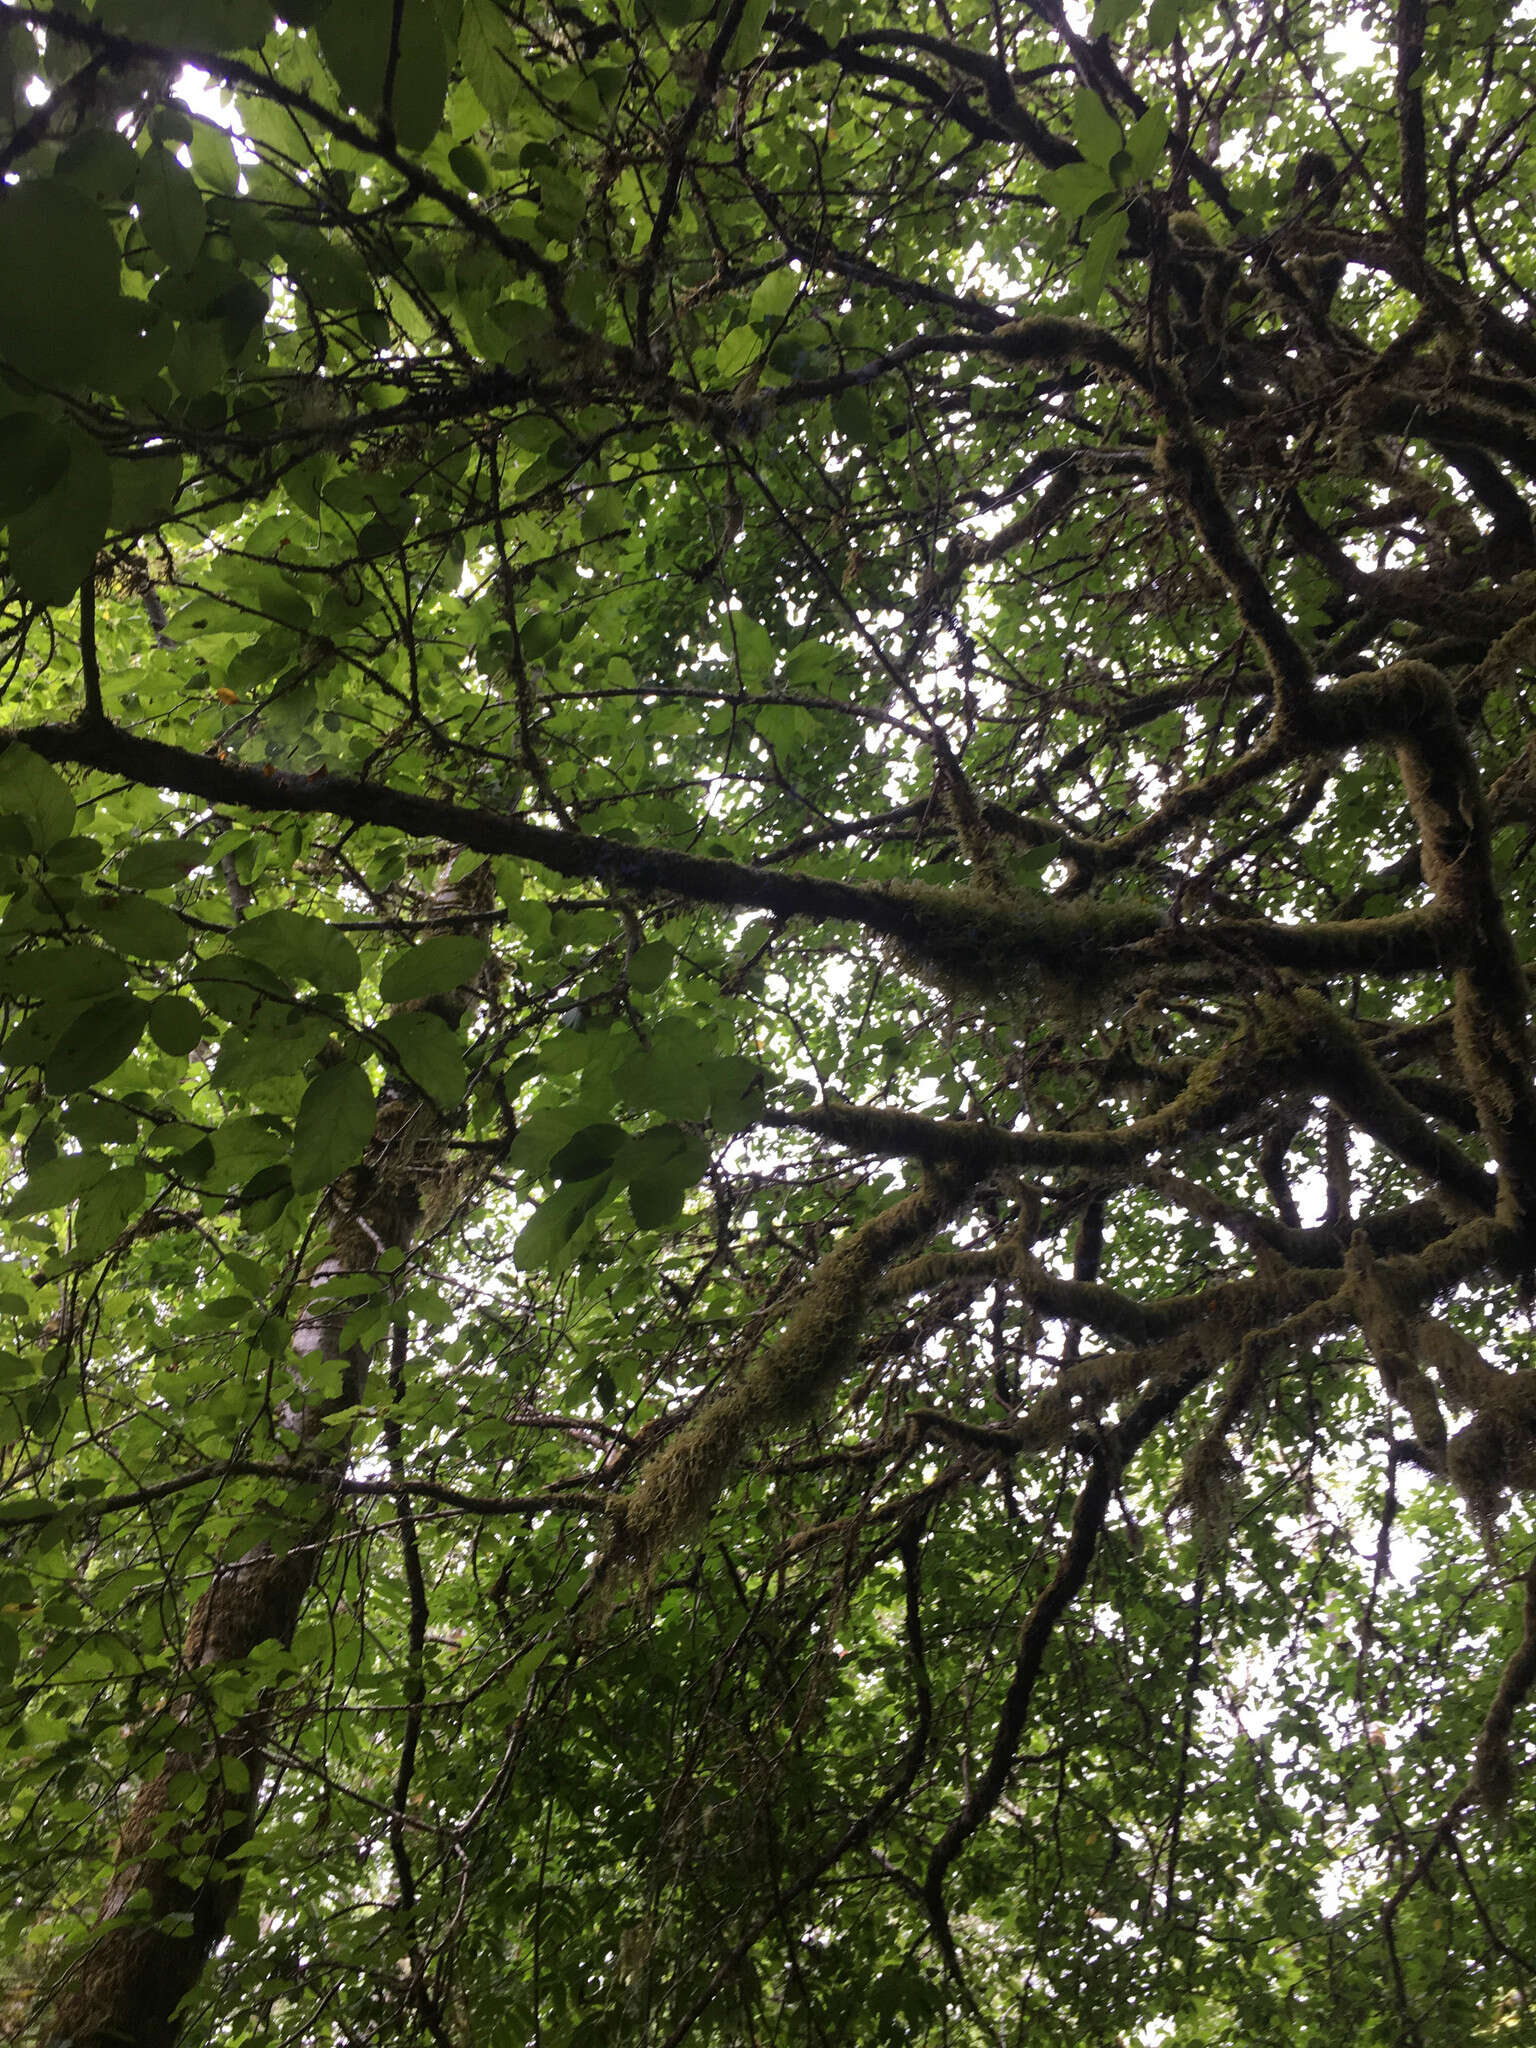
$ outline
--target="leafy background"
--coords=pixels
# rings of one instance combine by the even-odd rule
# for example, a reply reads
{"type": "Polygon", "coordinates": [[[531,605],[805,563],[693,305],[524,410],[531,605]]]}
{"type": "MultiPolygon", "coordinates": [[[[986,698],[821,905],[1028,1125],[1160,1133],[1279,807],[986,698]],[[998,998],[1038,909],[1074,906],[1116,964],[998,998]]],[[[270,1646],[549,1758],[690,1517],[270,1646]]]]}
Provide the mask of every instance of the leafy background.
{"type": "Polygon", "coordinates": [[[0,1299],[5,2025],[18,2040],[170,2039],[170,2019],[110,2004],[122,1956],[187,1968],[181,2039],[212,2042],[880,2041],[1442,2043],[1526,2036],[1533,1947],[1525,1760],[1530,1112],[1521,1009],[1531,875],[1527,618],[1533,613],[1529,9],[1431,5],[969,6],[455,0],[107,0],[4,8],[0,508],[5,524],[0,961],[6,1196],[0,1299]],[[1455,788],[1413,799],[1413,717],[1371,694],[1406,659],[1447,680],[1424,747],[1455,788]],[[218,1642],[246,1559],[295,1596],[218,1642]]]}

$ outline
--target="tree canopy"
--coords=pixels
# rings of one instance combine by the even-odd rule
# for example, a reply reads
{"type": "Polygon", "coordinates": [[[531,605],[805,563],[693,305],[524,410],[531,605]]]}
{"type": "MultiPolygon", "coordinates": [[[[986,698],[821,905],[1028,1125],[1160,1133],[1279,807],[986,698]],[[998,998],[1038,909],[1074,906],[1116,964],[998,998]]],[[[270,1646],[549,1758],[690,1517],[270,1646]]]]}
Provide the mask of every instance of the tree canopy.
{"type": "Polygon", "coordinates": [[[1017,2044],[1439,2044],[1531,2038],[1536,1842],[1524,1773],[1536,1710],[1536,1105],[1528,1008],[1536,863],[1536,375],[1532,8],[1488,1],[1076,0],[291,0],[6,0],[0,11],[0,1136],[0,1786],[5,2038],[62,2048],[196,2044],[1017,2044]]]}

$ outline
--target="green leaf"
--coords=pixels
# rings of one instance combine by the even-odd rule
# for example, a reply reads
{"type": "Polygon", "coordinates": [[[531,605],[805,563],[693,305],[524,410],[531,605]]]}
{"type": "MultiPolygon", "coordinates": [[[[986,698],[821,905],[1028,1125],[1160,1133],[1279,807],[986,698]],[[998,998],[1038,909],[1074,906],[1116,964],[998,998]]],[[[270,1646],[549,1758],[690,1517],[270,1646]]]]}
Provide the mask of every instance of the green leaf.
{"type": "Polygon", "coordinates": [[[650,993],[663,985],[670,975],[675,958],[675,949],[665,940],[649,941],[636,949],[628,964],[628,982],[632,990],[641,993],[650,993]]]}
{"type": "Polygon", "coordinates": [[[43,1004],[33,1008],[6,1034],[0,1060],[5,1067],[13,1069],[38,1068],[43,1066],[67,1027],[80,1013],[82,1004],[72,1001],[43,1004]]]}
{"type": "Polygon", "coordinates": [[[139,217],[149,243],[173,269],[190,270],[205,237],[206,223],[203,201],[192,175],[164,146],[153,146],[143,159],[134,191],[139,217]]]}
{"type": "Polygon", "coordinates": [[[769,12],[770,0],[745,0],[737,28],[725,60],[725,70],[729,72],[750,64],[760,54],[766,20],[769,12]]]}
{"type": "Polygon", "coordinates": [[[291,1101],[301,1070],[326,1049],[331,1036],[327,1017],[308,1015],[288,1001],[258,1006],[244,1029],[234,1026],[223,1029],[213,1077],[218,1087],[239,1099],[284,1105],[291,1101]]]}
{"type": "MultiPolygon", "coordinates": [[[[263,0],[106,0],[96,11],[104,25],[121,34],[153,42],[168,43],[188,51],[231,52],[259,45],[273,26],[274,10],[263,0]]],[[[295,0],[295,7],[282,9],[285,18],[296,20],[306,17],[302,0],[295,0]]]]}
{"type": "Polygon", "coordinates": [[[262,964],[231,953],[196,963],[190,976],[197,998],[217,1017],[236,1024],[249,1023],[262,996],[274,996],[282,1000],[293,993],[287,982],[262,964]]]}
{"type": "Polygon", "coordinates": [[[400,33],[392,77],[389,72],[393,10],[386,0],[333,0],[319,20],[318,35],[323,58],[345,101],[375,123],[388,117],[403,147],[425,151],[436,134],[448,83],[447,57],[437,20],[428,0],[405,0],[400,13],[400,33]],[[390,86],[390,106],[383,105],[386,83],[390,86]]]}
{"type": "Polygon", "coordinates": [[[521,648],[525,660],[540,660],[551,654],[561,641],[561,621],[555,613],[534,611],[525,614],[520,627],[521,648]]]}
{"type": "Polygon", "coordinates": [[[619,1125],[599,1122],[585,1126],[556,1153],[550,1163],[550,1169],[557,1181],[568,1182],[586,1180],[610,1170],[627,1141],[627,1134],[619,1125]]]}
{"type": "Polygon", "coordinates": [[[64,474],[51,488],[10,519],[10,570],[25,594],[37,603],[50,606],[71,602],[94,569],[96,556],[108,531],[113,483],[108,459],[96,442],[70,428],[65,430],[69,458],[64,474]]]}
{"type": "Polygon", "coordinates": [[[204,1013],[190,999],[176,994],[165,994],[155,1000],[150,1009],[148,1027],[151,1036],[163,1052],[176,1057],[187,1055],[203,1039],[208,1027],[204,1013]]]}
{"type": "Polygon", "coordinates": [[[684,1027],[669,1027],[659,1026],[650,1047],[637,1047],[620,1065],[613,1078],[621,1102],[634,1109],[688,1121],[703,1121],[709,1114],[709,1092],[704,1070],[705,1049],[699,1034],[684,1027]]]}
{"type": "Polygon", "coordinates": [[[1078,276],[1078,286],[1084,312],[1092,315],[1102,294],[1108,272],[1125,240],[1130,220],[1125,210],[1118,210],[1101,223],[1092,236],[1078,276]]]}
{"type": "Polygon", "coordinates": [[[84,908],[87,919],[108,945],[132,958],[156,961],[172,961],[180,958],[187,950],[192,938],[186,923],[168,906],[147,898],[126,896],[93,900],[84,908]]]}
{"type": "Polygon", "coordinates": [[[557,1641],[551,1639],[537,1644],[517,1658],[504,1680],[505,1691],[503,1695],[513,1709],[520,1708],[528,1696],[537,1673],[558,1648],[557,1641]]]}
{"type": "Polygon", "coordinates": [[[62,1125],[86,1145],[110,1144],[120,1145],[134,1142],[138,1135],[138,1120],[132,1111],[110,1099],[79,1096],[61,1114],[62,1125]]]}
{"type": "Polygon", "coordinates": [[[1143,180],[1149,178],[1163,157],[1170,133],[1170,122],[1166,110],[1154,104],[1133,125],[1126,139],[1126,151],[1130,158],[1134,177],[1143,180]]]}
{"type": "Polygon", "coordinates": [[[380,1026],[381,1035],[391,1044],[406,1075],[442,1108],[452,1108],[462,1100],[468,1083],[462,1046],[456,1034],[441,1018],[429,1011],[404,1011],[388,1018],[380,1026]]]}
{"type": "Polygon", "coordinates": [[[77,809],[68,785],[57,771],[20,742],[10,742],[0,754],[0,817],[20,820],[34,849],[41,852],[72,834],[77,809]]]}
{"type": "Polygon", "coordinates": [[[205,858],[205,851],[197,842],[179,838],[151,838],[138,841],[126,851],[118,867],[118,878],[125,888],[137,890],[167,889],[182,883],[205,858]]]}
{"type": "Polygon", "coordinates": [[[510,60],[511,48],[505,16],[492,0],[464,0],[459,39],[459,56],[464,75],[486,111],[499,123],[507,122],[515,104],[516,79],[510,60]]]}
{"type": "Polygon", "coordinates": [[[62,1094],[102,1081],[124,1064],[136,1049],[147,1025],[150,1003],[129,994],[95,1002],[69,1024],[57,1041],[44,1066],[45,1083],[51,1093],[62,1094]]]}
{"type": "Polygon", "coordinates": [[[1041,181],[1042,191],[1050,203],[1069,219],[1077,219],[1094,203],[1114,191],[1113,182],[1105,166],[1075,162],[1048,173],[1041,181]]]}
{"type": "Polygon", "coordinates": [[[610,1189],[606,1175],[568,1184],[546,1199],[515,1240],[513,1254],[516,1265],[522,1272],[557,1267],[610,1189]]]}
{"type": "Polygon", "coordinates": [[[58,423],[26,411],[0,417],[0,518],[22,511],[52,490],[63,478],[70,462],[72,439],[58,423]]]}
{"type": "Polygon", "coordinates": [[[393,955],[383,969],[380,982],[381,1000],[393,1004],[451,993],[471,983],[483,967],[488,950],[484,941],[471,935],[448,933],[432,935],[393,955]]]}
{"type": "Polygon", "coordinates": [[[817,640],[804,641],[790,649],[783,661],[782,673],[785,685],[798,690],[812,689],[829,681],[836,671],[838,658],[835,650],[824,642],[817,640]]]}
{"type": "Polygon", "coordinates": [[[832,419],[840,433],[855,444],[866,444],[874,438],[876,422],[869,397],[863,389],[853,387],[835,395],[831,404],[832,419]]]}
{"type": "Polygon", "coordinates": [[[129,138],[116,129],[105,129],[87,126],[74,136],[59,157],[55,174],[95,201],[124,199],[137,175],[140,160],[129,138]]]}
{"type": "Polygon", "coordinates": [[[287,981],[304,980],[323,993],[348,993],[359,987],[362,963],[348,937],[316,918],[287,909],[278,909],[247,919],[232,931],[228,941],[233,950],[265,966],[287,981]]]}
{"type": "Polygon", "coordinates": [[[146,1194],[146,1175],[138,1166],[126,1166],[115,1170],[96,1182],[80,1199],[76,1213],[73,1233],[75,1251],[87,1257],[93,1257],[108,1248],[141,1210],[146,1194]]]}
{"type": "Polygon", "coordinates": [[[7,1215],[20,1218],[61,1210],[112,1172],[112,1161],[101,1152],[90,1150],[56,1157],[32,1172],[7,1207],[7,1215]]]}
{"type": "Polygon", "coordinates": [[[232,139],[225,129],[212,120],[199,118],[195,123],[190,148],[192,171],[200,185],[224,196],[231,196],[239,191],[239,167],[232,139]]]}
{"type": "Polygon", "coordinates": [[[0,297],[0,355],[24,375],[50,386],[72,386],[89,380],[103,362],[104,333],[115,324],[119,303],[120,260],[113,231],[102,209],[69,182],[32,179],[0,188],[0,275],[6,282],[0,297]]]}
{"type": "Polygon", "coordinates": [[[1170,47],[1178,32],[1181,15],[1181,0],[1152,0],[1147,22],[1148,45],[1155,51],[1170,47]]]}
{"type": "Polygon", "coordinates": [[[93,872],[104,864],[106,854],[99,841],[88,834],[68,837],[52,846],[45,857],[45,865],[50,875],[76,877],[93,872]]]}
{"type": "Polygon", "coordinates": [[[625,524],[626,517],[624,499],[616,490],[601,490],[591,494],[582,510],[580,523],[583,537],[590,540],[611,536],[625,524]]]}
{"type": "Polygon", "coordinates": [[[775,666],[776,652],[772,638],[764,626],[740,607],[735,607],[730,614],[730,636],[743,681],[753,685],[760,684],[772,675],[775,666]]]}
{"type": "Polygon", "coordinates": [[[81,1001],[116,993],[126,985],[128,972],[125,960],[103,947],[80,941],[57,943],[44,943],[0,962],[0,993],[18,997],[44,997],[56,1002],[81,1001]]]}
{"type": "Polygon", "coordinates": [[[688,1191],[700,1181],[708,1170],[711,1155],[708,1145],[670,1124],[646,1133],[631,1144],[623,1163],[631,1215],[638,1229],[666,1228],[679,1218],[688,1191]]]}
{"type": "Polygon", "coordinates": [[[722,1133],[735,1133],[750,1128],[761,1116],[764,1106],[765,1075],[761,1063],[747,1056],[732,1054],[709,1062],[705,1070],[710,1100],[710,1118],[715,1128],[722,1133]]]}
{"type": "Polygon", "coordinates": [[[749,325],[735,327],[721,342],[716,351],[717,371],[724,379],[737,379],[762,353],[763,342],[755,328],[749,325]]]}
{"type": "Polygon", "coordinates": [[[348,1061],[327,1068],[306,1088],[295,1123],[292,1159],[292,1182],[295,1192],[306,1193],[330,1185],[361,1159],[373,1136],[376,1119],[374,1090],[362,1070],[348,1061]]]}
{"type": "Polygon", "coordinates": [[[555,1155],[589,1119],[578,1107],[568,1106],[556,1109],[538,1108],[522,1121],[508,1153],[508,1165],[515,1170],[540,1175],[544,1173],[555,1155]]]}
{"type": "Polygon", "coordinates": [[[1096,91],[1084,86],[1073,96],[1072,129],[1079,147],[1090,165],[1107,166],[1112,156],[1122,148],[1124,140],[1120,124],[1096,91]]]}
{"type": "Polygon", "coordinates": [[[227,1119],[216,1133],[215,1148],[217,1175],[222,1185],[232,1186],[244,1181],[260,1168],[270,1165],[280,1165],[286,1174],[290,1142],[286,1129],[277,1118],[236,1115],[227,1119]]]}
{"type": "Polygon", "coordinates": [[[753,293],[750,303],[750,313],[753,320],[780,321],[788,312],[798,294],[802,281],[799,275],[787,265],[771,272],[760,281],[753,293]]]}
{"type": "Polygon", "coordinates": [[[260,1232],[268,1229],[279,1220],[294,1194],[291,1173],[286,1164],[274,1164],[261,1169],[242,1186],[237,1197],[242,1226],[248,1230],[260,1232]]]}
{"type": "Polygon", "coordinates": [[[164,521],[175,503],[182,475],[182,456],[171,455],[112,462],[109,466],[111,485],[111,527],[118,532],[135,533],[164,521]]]}
{"type": "Polygon", "coordinates": [[[1013,864],[1015,874],[1018,880],[1034,888],[1040,888],[1045,869],[1061,857],[1061,844],[1060,840],[1051,840],[1028,850],[1017,856],[1013,864]]]}
{"type": "Polygon", "coordinates": [[[449,151],[449,164],[455,176],[471,191],[477,193],[489,189],[494,179],[484,157],[479,150],[468,144],[459,144],[449,151]]]}

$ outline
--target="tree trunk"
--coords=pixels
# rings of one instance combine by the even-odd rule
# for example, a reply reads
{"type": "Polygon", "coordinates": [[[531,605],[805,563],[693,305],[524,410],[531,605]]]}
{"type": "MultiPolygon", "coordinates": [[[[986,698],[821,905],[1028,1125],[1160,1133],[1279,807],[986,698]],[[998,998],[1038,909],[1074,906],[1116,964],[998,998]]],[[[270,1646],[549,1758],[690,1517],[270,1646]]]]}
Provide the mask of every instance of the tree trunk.
{"type": "MultiPolygon", "coordinates": [[[[52,2048],[170,2048],[179,2030],[178,2012],[200,1978],[238,1903],[244,1872],[232,1856],[252,1835],[275,1704],[266,1693],[245,1713],[220,1715],[216,1692],[203,1681],[211,1669],[241,1663],[263,1642],[289,1647],[338,1515],[350,1452],[350,1431],[330,1420],[363,1399],[372,1354],[339,1341],[351,1304],[329,1312],[311,1304],[298,1317],[292,1342],[293,1390],[281,1420],[298,1442],[289,1452],[298,1479],[273,1512],[290,1523],[280,1548],[268,1541],[222,1564],[189,1619],[182,1655],[181,1725],[214,1731],[189,1749],[173,1748],[134,1799],[98,1916],[99,1935],[59,1989],[41,2037],[52,2048]],[[316,1398],[306,1385],[305,1360],[344,1359],[342,1386],[328,1398],[316,1398]]],[[[423,1187],[442,1178],[448,1126],[425,1097],[382,1100],[373,1141],[355,1182],[366,1192],[351,1201],[339,1185],[327,1194],[330,1247],[307,1277],[312,1290],[345,1275],[372,1272],[388,1248],[407,1250],[420,1224],[423,1187]]],[[[433,902],[443,919],[486,907],[490,871],[483,867],[457,883],[442,883],[433,902]]],[[[461,1018],[477,998],[474,986],[432,1004],[461,1018]]]]}

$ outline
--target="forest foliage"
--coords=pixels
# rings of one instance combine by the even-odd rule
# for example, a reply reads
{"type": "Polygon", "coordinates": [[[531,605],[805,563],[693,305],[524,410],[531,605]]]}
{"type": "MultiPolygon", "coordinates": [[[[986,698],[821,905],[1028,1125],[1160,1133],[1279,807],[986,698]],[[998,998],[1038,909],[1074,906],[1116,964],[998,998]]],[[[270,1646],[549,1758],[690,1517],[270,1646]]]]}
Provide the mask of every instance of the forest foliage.
{"type": "Polygon", "coordinates": [[[1532,9],[1428,0],[869,0],[292,0],[0,5],[0,1793],[0,2035],[46,2046],[524,2044],[1439,2044],[1530,2038],[1536,1923],[1528,1763],[1536,1681],[1536,1103],[1528,1009],[1536,860],[1536,385],[1532,9]]]}

